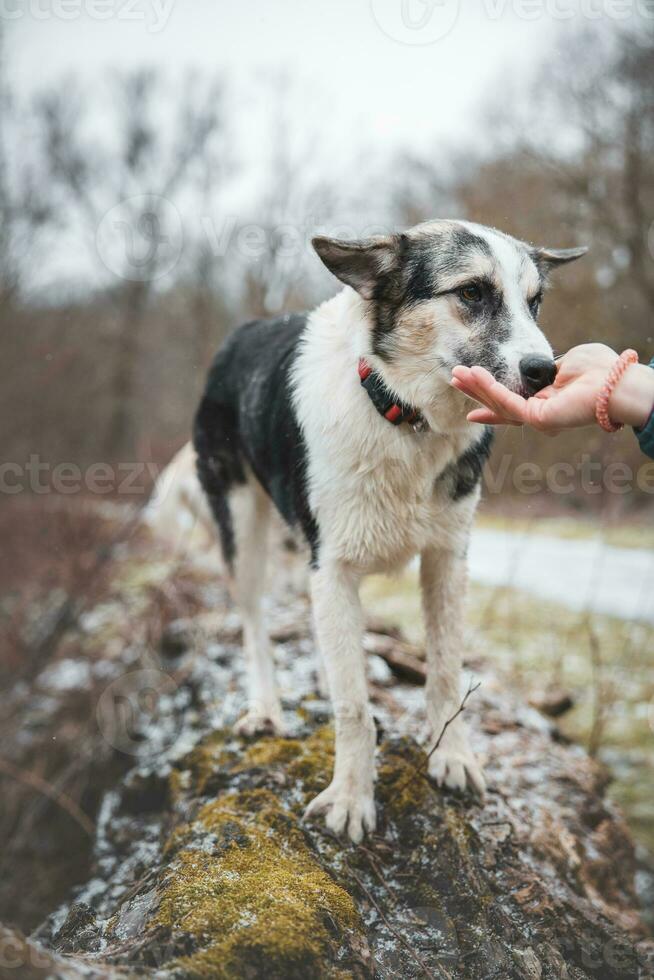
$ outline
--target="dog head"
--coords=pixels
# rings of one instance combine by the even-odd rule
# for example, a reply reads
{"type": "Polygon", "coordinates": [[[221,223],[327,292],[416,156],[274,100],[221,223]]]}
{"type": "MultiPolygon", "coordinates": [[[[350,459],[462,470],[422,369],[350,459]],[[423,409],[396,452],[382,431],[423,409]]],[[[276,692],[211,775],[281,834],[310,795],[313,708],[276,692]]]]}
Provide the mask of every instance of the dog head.
{"type": "Polygon", "coordinates": [[[390,384],[406,401],[421,408],[436,404],[441,398],[455,364],[480,365],[513,390],[527,397],[552,382],[555,371],[552,349],[538,325],[538,314],[550,271],[585,254],[586,248],[556,250],[535,247],[490,228],[461,221],[429,221],[400,234],[349,242],[322,237],[312,240],[319,257],[335,276],[356,290],[366,302],[370,327],[369,352],[390,384]]]}

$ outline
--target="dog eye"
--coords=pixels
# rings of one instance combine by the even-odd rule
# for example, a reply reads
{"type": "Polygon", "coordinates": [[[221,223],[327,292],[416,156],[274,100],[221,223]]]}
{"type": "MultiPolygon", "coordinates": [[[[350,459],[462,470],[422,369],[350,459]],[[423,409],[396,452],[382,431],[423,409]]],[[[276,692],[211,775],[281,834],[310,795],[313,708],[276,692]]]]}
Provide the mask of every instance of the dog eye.
{"type": "Polygon", "coordinates": [[[477,285],[473,284],[463,286],[459,291],[459,295],[462,300],[468,303],[477,303],[481,301],[483,297],[481,288],[477,285]]]}
{"type": "Polygon", "coordinates": [[[528,301],[529,308],[531,313],[534,318],[537,316],[542,300],[542,293],[537,295],[528,301]]]}

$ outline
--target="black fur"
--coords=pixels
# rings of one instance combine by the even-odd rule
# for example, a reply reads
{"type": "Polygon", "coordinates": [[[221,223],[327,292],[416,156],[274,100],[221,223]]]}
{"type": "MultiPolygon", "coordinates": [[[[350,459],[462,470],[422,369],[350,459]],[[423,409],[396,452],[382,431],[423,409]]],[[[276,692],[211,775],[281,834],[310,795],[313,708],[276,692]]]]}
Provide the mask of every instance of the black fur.
{"type": "Polygon", "coordinates": [[[428,250],[422,249],[412,256],[408,265],[408,280],[405,295],[406,302],[415,303],[431,299],[434,295],[434,278],[433,261],[428,250]]]}
{"type": "Polygon", "coordinates": [[[462,226],[457,226],[451,232],[450,240],[452,249],[452,254],[454,261],[458,264],[462,252],[469,251],[476,251],[492,259],[492,251],[487,241],[468,229],[462,226]]]}
{"type": "MultiPolygon", "coordinates": [[[[372,351],[383,360],[391,360],[393,353],[392,332],[402,308],[409,308],[419,303],[437,297],[445,276],[450,276],[461,269],[467,255],[475,253],[490,257],[492,251],[485,240],[464,228],[448,228],[444,231],[411,238],[405,235],[399,235],[395,268],[377,277],[371,302],[373,324],[372,351]]],[[[495,298],[501,306],[501,296],[495,298]]]]}
{"type": "Polygon", "coordinates": [[[194,443],[198,456],[198,474],[219,526],[225,559],[231,566],[234,558],[234,539],[227,497],[229,488],[245,481],[245,465],[249,466],[288,524],[300,527],[311,549],[312,565],[318,561],[318,527],[308,505],[307,480],[307,448],[292,405],[290,376],[307,316],[295,314],[266,321],[254,321],[243,326],[230,337],[214,360],[194,425],[194,443]]]}
{"type": "Polygon", "coordinates": [[[238,450],[237,415],[231,406],[216,400],[205,393],[195,417],[193,432],[193,440],[197,455],[197,471],[200,482],[205,492],[218,527],[223,555],[227,565],[231,570],[235,554],[234,532],[226,494],[231,487],[245,482],[242,453],[238,450]]]}
{"type": "Polygon", "coordinates": [[[476,487],[481,477],[484,466],[490,455],[494,435],[491,427],[485,427],[482,436],[453,463],[448,466],[440,476],[439,481],[447,480],[450,485],[450,494],[453,500],[457,501],[469,495],[476,487]]]}

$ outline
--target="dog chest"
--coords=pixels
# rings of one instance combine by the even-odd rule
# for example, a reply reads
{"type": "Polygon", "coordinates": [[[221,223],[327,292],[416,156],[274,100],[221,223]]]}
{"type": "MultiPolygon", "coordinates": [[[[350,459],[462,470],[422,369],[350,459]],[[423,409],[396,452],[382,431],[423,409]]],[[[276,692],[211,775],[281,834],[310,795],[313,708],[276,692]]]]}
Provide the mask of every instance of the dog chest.
{"type": "Polygon", "coordinates": [[[388,452],[353,459],[350,453],[343,452],[314,469],[312,497],[320,526],[321,540],[333,554],[364,569],[383,570],[400,566],[425,547],[445,541],[458,521],[454,513],[458,509],[440,476],[456,457],[452,447],[426,438],[409,452],[388,452]]]}

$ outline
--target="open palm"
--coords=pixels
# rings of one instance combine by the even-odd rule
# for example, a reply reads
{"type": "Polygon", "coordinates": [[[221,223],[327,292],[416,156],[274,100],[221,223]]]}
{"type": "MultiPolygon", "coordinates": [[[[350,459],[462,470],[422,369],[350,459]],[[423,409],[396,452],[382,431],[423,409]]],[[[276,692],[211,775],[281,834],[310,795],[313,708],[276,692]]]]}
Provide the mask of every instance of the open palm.
{"type": "Polygon", "coordinates": [[[572,349],[560,361],[554,383],[527,400],[508,389],[483,368],[458,366],[453,369],[452,385],[485,407],[469,412],[467,420],[489,424],[529,425],[550,434],[555,434],[563,429],[586,425],[594,423],[597,394],[617,357],[610,348],[600,344],[586,344],[572,349]]]}

